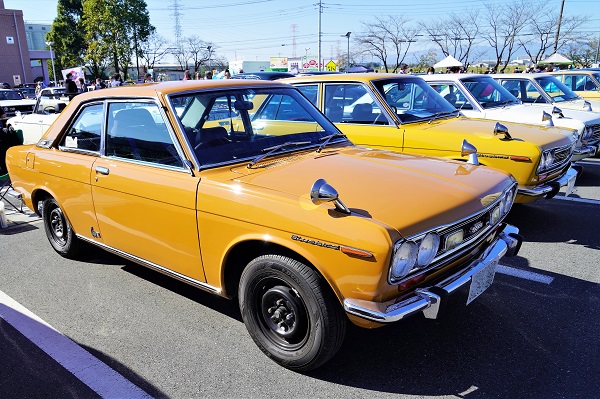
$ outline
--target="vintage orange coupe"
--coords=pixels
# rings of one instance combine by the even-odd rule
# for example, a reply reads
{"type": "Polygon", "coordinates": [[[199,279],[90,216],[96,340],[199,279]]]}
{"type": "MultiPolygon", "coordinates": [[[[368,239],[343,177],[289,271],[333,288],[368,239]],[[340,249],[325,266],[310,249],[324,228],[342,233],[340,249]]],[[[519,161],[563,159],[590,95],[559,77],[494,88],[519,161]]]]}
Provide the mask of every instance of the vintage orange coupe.
{"type": "MultiPolygon", "coordinates": [[[[90,243],[204,290],[239,301],[242,317],[253,340],[268,357],[293,370],[311,370],[331,358],[341,346],[347,320],[368,329],[421,313],[435,319],[442,304],[462,295],[468,305],[491,285],[499,259],[517,253],[521,242],[518,229],[503,222],[516,196],[516,182],[509,174],[468,163],[414,156],[356,147],[297,90],[288,84],[262,81],[224,80],[176,82],[121,87],[82,94],[74,98],[36,145],[10,147],[6,158],[13,187],[22,194],[25,204],[42,216],[50,245],[64,257],[82,256],[81,248],[90,243]]],[[[475,150],[465,143],[465,151],[475,158],[475,150]]]]}

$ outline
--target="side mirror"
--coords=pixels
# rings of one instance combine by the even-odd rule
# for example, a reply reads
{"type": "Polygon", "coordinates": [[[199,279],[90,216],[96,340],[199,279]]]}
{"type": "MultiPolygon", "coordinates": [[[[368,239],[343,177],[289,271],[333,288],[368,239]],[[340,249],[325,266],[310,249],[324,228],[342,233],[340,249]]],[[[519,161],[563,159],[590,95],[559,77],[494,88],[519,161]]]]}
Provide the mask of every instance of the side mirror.
{"type": "Polygon", "coordinates": [[[479,165],[477,154],[477,150],[476,147],[471,144],[465,139],[462,144],[461,151],[461,156],[463,157],[467,156],[469,157],[467,161],[467,163],[475,165],[479,165]]]}
{"type": "Polygon", "coordinates": [[[543,111],[542,120],[544,122],[548,121],[548,126],[554,126],[553,120],[552,119],[552,115],[548,114],[547,112],[543,111]]]}
{"type": "Polygon", "coordinates": [[[584,109],[588,111],[592,111],[592,106],[590,102],[586,100],[584,102],[584,109]]]}
{"type": "Polygon", "coordinates": [[[552,110],[552,114],[555,115],[556,115],[561,118],[564,117],[564,116],[561,109],[555,106],[554,106],[552,110]]]}
{"type": "Polygon", "coordinates": [[[498,122],[497,121],[494,130],[494,135],[504,135],[504,139],[509,140],[513,139],[512,138],[507,127],[504,125],[498,122]]]}
{"type": "Polygon", "coordinates": [[[328,202],[333,202],[336,208],[336,210],[342,213],[349,214],[351,213],[349,209],[339,200],[337,191],[331,186],[323,179],[318,179],[313,185],[310,192],[311,201],[315,204],[318,205],[328,202]]]}

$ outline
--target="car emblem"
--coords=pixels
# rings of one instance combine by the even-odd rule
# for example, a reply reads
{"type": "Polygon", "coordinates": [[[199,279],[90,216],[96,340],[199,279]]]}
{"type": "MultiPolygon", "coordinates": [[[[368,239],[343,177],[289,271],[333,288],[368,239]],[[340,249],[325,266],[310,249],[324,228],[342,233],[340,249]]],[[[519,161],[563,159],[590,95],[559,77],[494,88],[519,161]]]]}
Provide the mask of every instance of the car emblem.
{"type": "Polygon", "coordinates": [[[469,229],[470,234],[474,234],[480,230],[484,226],[483,222],[479,221],[472,226],[469,229]]]}

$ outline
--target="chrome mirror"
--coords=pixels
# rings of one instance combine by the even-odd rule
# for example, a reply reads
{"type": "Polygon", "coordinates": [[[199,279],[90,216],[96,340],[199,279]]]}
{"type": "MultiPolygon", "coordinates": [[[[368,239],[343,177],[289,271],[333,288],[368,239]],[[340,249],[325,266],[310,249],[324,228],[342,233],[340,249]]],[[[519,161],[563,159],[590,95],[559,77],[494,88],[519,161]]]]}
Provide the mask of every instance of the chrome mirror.
{"type": "Polygon", "coordinates": [[[494,128],[494,135],[504,135],[504,139],[510,140],[512,138],[507,127],[504,125],[498,122],[496,122],[496,124],[494,128]]]}
{"type": "Polygon", "coordinates": [[[555,106],[554,106],[552,110],[552,114],[555,115],[557,115],[562,118],[564,116],[561,109],[555,106]]]}
{"type": "Polygon", "coordinates": [[[337,211],[348,214],[352,213],[339,199],[338,192],[330,185],[323,179],[318,179],[313,185],[310,192],[311,201],[315,204],[318,205],[328,202],[333,202],[337,211]]]}
{"type": "Polygon", "coordinates": [[[548,121],[548,126],[554,126],[553,120],[551,115],[545,111],[543,111],[542,121],[548,121]]]}
{"type": "Polygon", "coordinates": [[[463,157],[467,156],[469,157],[467,161],[467,163],[475,165],[479,165],[477,154],[477,150],[476,147],[471,144],[465,139],[462,144],[461,151],[461,156],[463,157]]]}
{"type": "Polygon", "coordinates": [[[588,111],[592,111],[592,106],[590,102],[586,100],[584,102],[584,109],[588,111]]]}

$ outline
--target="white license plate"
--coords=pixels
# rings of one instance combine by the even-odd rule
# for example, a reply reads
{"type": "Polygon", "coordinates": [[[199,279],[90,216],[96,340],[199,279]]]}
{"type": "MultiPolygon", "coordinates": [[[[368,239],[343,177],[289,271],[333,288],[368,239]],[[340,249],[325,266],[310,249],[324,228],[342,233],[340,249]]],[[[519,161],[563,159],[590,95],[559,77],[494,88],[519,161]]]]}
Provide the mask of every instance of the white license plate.
{"type": "Polygon", "coordinates": [[[571,177],[568,181],[566,186],[565,197],[566,197],[573,193],[575,188],[575,184],[577,175],[575,173],[575,175],[571,177]]]}
{"type": "Polygon", "coordinates": [[[467,301],[467,305],[469,304],[486,290],[493,282],[496,270],[498,264],[498,260],[493,260],[478,271],[473,274],[471,284],[467,301]]]}

